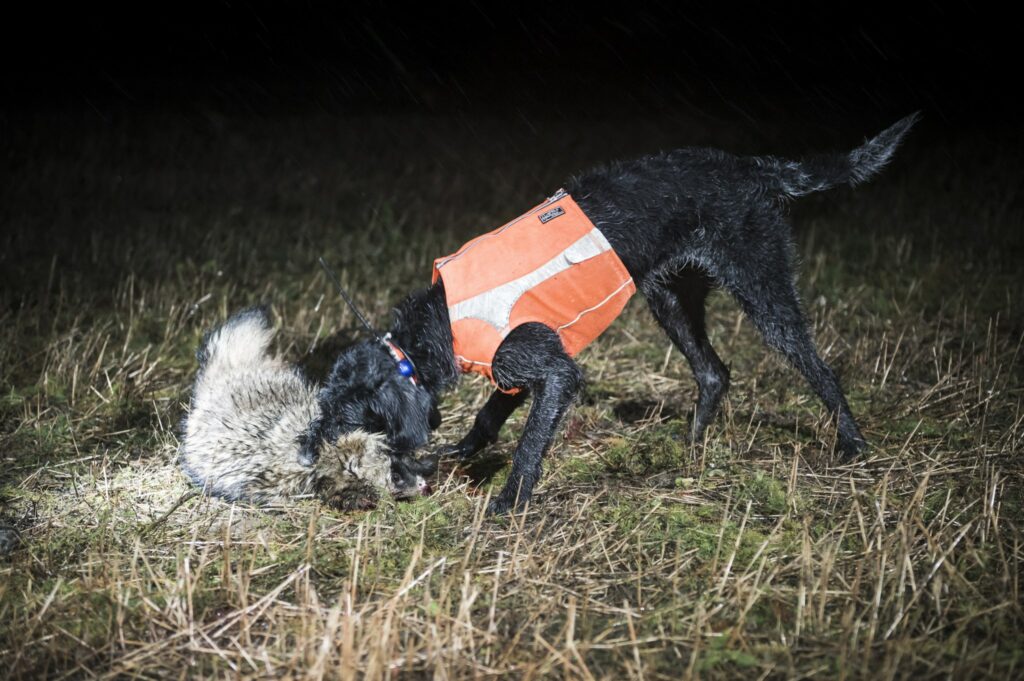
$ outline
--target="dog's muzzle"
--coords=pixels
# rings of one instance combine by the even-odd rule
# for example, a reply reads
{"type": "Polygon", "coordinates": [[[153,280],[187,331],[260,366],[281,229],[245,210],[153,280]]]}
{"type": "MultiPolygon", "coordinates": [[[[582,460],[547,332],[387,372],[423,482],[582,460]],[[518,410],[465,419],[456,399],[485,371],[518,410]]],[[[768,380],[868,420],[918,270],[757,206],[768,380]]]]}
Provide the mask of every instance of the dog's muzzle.
{"type": "Polygon", "coordinates": [[[418,459],[410,455],[393,455],[391,462],[391,478],[392,492],[396,498],[408,498],[431,494],[431,488],[427,479],[435,474],[438,468],[438,455],[428,455],[418,459]]]}

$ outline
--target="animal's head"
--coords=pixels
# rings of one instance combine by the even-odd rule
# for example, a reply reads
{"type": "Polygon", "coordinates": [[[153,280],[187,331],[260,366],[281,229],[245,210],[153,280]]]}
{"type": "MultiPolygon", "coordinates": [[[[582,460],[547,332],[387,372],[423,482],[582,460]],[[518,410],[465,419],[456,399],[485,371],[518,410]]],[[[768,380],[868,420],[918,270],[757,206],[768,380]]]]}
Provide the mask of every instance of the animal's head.
{"type": "Polygon", "coordinates": [[[392,454],[381,434],[373,434],[358,430],[340,436],[332,443],[322,442],[319,456],[314,465],[314,482],[316,495],[327,504],[345,510],[369,509],[375,506],[381,493],[386,491],[396,498],[410,498],[430,493],[426,478],[437,470],[436,459],[417,460],[411,456],[397,456],[392,454]]]}

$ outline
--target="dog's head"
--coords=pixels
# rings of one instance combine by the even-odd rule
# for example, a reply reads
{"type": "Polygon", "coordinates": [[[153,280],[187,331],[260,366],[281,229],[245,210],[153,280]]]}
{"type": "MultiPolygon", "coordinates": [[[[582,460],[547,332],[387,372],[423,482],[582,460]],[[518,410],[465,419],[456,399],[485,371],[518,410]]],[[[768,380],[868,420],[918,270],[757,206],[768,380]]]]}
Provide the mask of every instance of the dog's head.
{"type": "MultiPolygon", "coordinates": [[[[395,360],[380,342],[366,340],[346,350],[336,361],[327,382],[318,395],[320,415],[312,424],[306,442],[335,442],[343,434],[358,431],[381,434],[390,453],[392,485],[405,489],[418,485],[421,480],[436,471],[436,459],[415,460],[413,453],[429,441],[431,431],[440,425],[440,416],[433,397],[429,392],[400,373],[395,360]]],[[[308,452],[309,460],[316,460],[318,452],[308,452]]]]}

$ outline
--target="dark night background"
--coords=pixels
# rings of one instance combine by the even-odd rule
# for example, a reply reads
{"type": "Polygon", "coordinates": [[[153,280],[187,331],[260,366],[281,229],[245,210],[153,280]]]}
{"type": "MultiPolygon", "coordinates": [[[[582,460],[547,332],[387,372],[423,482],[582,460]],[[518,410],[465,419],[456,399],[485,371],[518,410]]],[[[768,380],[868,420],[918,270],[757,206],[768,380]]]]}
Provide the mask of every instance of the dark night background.
{"type": "MultiPolygon", "coordinates": [[[[44,274],[55,246],[71,269],[87,224],[52,211],[77,205],[107,235],[133,229],[132,220],[103,219],[104,204],[147,200],[90,186],[85,167],[76,170],[84,183],[46,182],[46,159],[89,158],[131,185],[173,170],[180,179],[202,164],[205,148],[213,165],[249,165],[243,155],[263,149],[304,171],[322,175],[332,158],[326,147],[330,133],[344,129],[353,138],[336,154],[396,178],[395,190],[411,201],[447,200],[424,184],[397,182],[407,165],[428,174],[479,177],[523,174],[512,157],[551,159],[534,171],[525,204],[567,174],[604,160],[692,144],[718,146],[734,152],[791,155],[847,147],[916,109],[925,115],[909,142],[958,172],[998,152],[1000,172],[1016,172],[1021,128],[1014,98],[1017,35],[1009,18],[983,6],[964,3],[837,7],[822,4],[780,7],[719,3],[643,3],[609,12],[582,5],[518,4],[513,9],[484,2],[409,6],[398,3],[289,4],[264,7],[247,3],[212,2],[200,7],[146,4],[130,9],[42,6],[3,23],[0,74],[0,173],[13,180],[5,183],[6,220],[22,224],[22,235],[6,239],[3,280],[13,291],[44,274]],[[289,138],[300,120],[309,121],[302,140],[289,138]],[[137,152],[130,168],[120,145],[137,152]],[[556,152],[551,140],[567,140],[556,152]]],[[[254,166],[244,191],[236,187],[218,197],[209,182],[194,191],[179,181],[162,199],[167,216],[230,198],[260,211],[261,177],[254,166]]],[[[498,220],[522,207],[482,204],[498,220]]],[[[947,234],[954,249],[975,234],[947,234]]],[[[336,222],[334,230],[362,229],[356,220],[336,222]]],[[[303,202],[301,195],[274,190],[279,200],[303,202]]]]}
{"type": "MultiPolygon", "coordinates": [[[[617,131],[607,154],[651,152],[664,145],[711,144],[741,153],[795,153],[846,146],[916,109],[924,111],[924,122],[915,133],[915,145],[951,141],[968,132],[980,158],[989,147],[1005,152],[1018,146],[1020,123],[1015,100],[1017,32],[1010,18],[984,6],[965,3],[835,7],[830,3],[779,7],[721,3],[642,3],[612,11],[588,9],[585,5],[515,4],[515,10],[486,3],[287,3],[268,8],[242,2],[213,2],[196,7],[145,3],[133,8],[36,6],[28,15],[9,15],[0,30],[0,140],[4,153],[2,173],[23,180],[22,189],[7,184],[15,203],[31,192],[59,200],[61,190],[21,176],[28,159],[63,153],[93,135],[139,135],[138,123],[159,117],[161,129],[217,134],[255,120],[267,136],[275,119],[303,114],[338,119],[406,114],[421,116],[424,139],[449,147],[449,140],[433,133],[430,120],[453,120],[472,144],[477,118],[498,121],[491,138],[508,133],[512,149],[543,138],[547,126],[580,126],[597,120],[617,131]],[[645,136],[631,121],[657,119],[659,134],[645,136]]],[[[565,173],[606,158],[598,149],[558,166],[565,173]]],[[[403,154],[402,141],[387,153],[403,154]]]]}
{"type": "MultiPolygon", "coordinates": [[[[189,234],[166,227],[178,221],[213,224],[226,212],[240,216],[237,230],[275,230],[293,217],[262,227],[242,223],[285,207],[319,211],[294,185],[304,176],[327,179],[342,173],[337,186],[320,185],[315,199],[335,202],[352,220],[320,213],[325,229],[310,241],[363,229],[366,208],[386,194],[410,205],[455,202],[444,184],[478,183],[469,207],[446,225],[465,235],[506,218],[538,198],[568,174],[604,161],[685,145],[712,145],[737,153],[790,155],[848,147],[915,109],[925,115],[908,144],[930,152],[927,170],[976,177],[975,166],[1003,176],[1020,168],[1020,122],[1014,96],[1017,35],[1009,18],[980,5],[962,3],[840,7],[821,4],[779,7],[721,3],[642,3],[608,12],[580,5],[467,3],[407,6],[401,3],[280,4],[268,7],[239,2],[213,2],[200,6],[145,4],[130,8],[36,6],[29,15],[9,16],[0,29],[0,128],[1,221],[18,226],[3,239],[0,279],[13,301],[33,294],[58,259],[69,276],[82,267],[78,255],[89,238],[95,255],[102,239],[134,234],[142,220],[163,240],[143,248],[135,241],[106,268],[92,268],[81,284],[103,287],[128,270],[159,278],[162,266],[197,254],[189,234]],[[503,182],[516,190],[503,196],[493,186],[503,182]],[[361,179],[344,169],[360,166],[361,179]],[[157,252],[165,262],[146,263],[157,252]]],[[[956,249],[977,243],[978,232],[968,225],[931,234],[956,249]]],[[[437,219],[411,219],[417,229],[436,229],[437,219]]],[[[1017,253],[1013,236],[998,253],[1017,253]]],[[[1016,210],[1020,199],[1001,196],[1002,203],[1016,210]]]]}
{"type": "Polygon", "coordinates": [[[410,5],[391,3],[290,4],[267,9],[247,3],[212,2],[198,8],[148,4],[132,9],[43,7],[30,16],[6,21],[3,29],[3,93],[5,111],[24,115],[54,109],[90,111],[108,121],[117,113],[148,108],[186,113],[199,104],[228,112],[262,115],[315,109],[340,114],[356,111],[503,112],[562,117],[664,113],[719,117],[755,127],[763,119],[785,118],[797,124],[826,125],[830,119],[884,121],[919,107],[935,125],[987,124],[1012,119],[1016,33],[1009,17],[969,3],[836,7],[820,4],[784,8],[722,3],[640,3],[625,10],[587,10],[583,5],[517,4],[512,10],[485,3],[410,5]]]}

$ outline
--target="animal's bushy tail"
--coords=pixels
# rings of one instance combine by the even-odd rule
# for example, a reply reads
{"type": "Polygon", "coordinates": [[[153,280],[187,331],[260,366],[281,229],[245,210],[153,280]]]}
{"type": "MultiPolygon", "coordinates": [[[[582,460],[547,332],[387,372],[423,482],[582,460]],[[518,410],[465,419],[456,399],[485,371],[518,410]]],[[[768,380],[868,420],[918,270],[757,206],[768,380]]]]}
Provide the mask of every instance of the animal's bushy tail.
{"type": "Polygon", "coordinates": [[[247,309],[235,314],[220,326],[206,334],[196,354],[202,372],[242,368],[258,362],[265,356],[274,333],[270,323],[266,308],[261,306],[247,309]]]}
{"type": "Polygon", "coordinates": [[[848,153],[824,154],[797,161],[789,161],[781,159],[771,159],[765,164],[773,170],[774,187],[781,195],[796,197],[844,184],[855,185],[871,178],[889,162],[902,139],[909,130],[920,118],[920,112],[915,112],[899,121],[848,153]]]}

